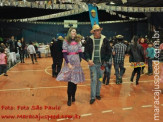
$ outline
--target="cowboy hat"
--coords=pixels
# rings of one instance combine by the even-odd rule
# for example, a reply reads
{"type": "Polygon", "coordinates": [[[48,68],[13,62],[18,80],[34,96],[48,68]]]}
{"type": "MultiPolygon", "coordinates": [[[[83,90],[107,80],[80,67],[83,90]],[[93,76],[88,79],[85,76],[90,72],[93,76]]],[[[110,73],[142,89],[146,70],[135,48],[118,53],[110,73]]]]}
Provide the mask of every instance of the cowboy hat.
{"type": "Polygon", "coordinates": [[[96,24],[94,26],[93,24],[92,30],[89,32],[92,33],[96,30],[102,30],[104,28],[100,28],[100,26],[96,24]]]}
{"type": "Polygon", "coordinates": [[[56,39],[59,40],[63,40],[65,39],[61,36],[60,36],[56,39]]]}
{"type": "Polygon", "coordinates": [[[120,35],[118,35],[117,34],[116,39],[120,40],[123,40],[124,36],[120,35]]]}

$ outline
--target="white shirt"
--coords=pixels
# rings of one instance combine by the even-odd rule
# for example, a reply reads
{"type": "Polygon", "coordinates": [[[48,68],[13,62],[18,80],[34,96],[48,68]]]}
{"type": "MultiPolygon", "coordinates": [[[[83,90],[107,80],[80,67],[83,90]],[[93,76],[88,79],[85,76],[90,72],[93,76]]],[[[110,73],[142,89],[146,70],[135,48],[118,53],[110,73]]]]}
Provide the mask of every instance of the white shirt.
{"type": "Polygon", "coordinates": [[[33,45],[29,45],[27,48],[27,51],[31,54],[35,54],[36,53],[35,49],[33,45]]]}
{"type": "Polygon", "coordinates": [[[23,45],[19,42],[17,42],[18,46],[21,47],[23,45]]]}

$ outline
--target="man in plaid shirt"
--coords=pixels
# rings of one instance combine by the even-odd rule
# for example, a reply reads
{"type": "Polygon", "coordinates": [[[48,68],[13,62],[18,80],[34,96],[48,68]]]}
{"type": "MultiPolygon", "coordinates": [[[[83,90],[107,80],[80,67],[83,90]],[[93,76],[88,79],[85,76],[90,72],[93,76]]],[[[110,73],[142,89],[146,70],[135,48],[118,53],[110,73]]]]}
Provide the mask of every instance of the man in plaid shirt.
{"type": "Polygon", "coordinates": [[[116,76],[116,84],[118,84],[122,83],[122,77],[125,71],[124,65],[124,61],[126,50],[127,52],[127,47],[123,42],[123,36],[121,35],[117,35],[116,38],[118,42],[113,47],[113,51],[112,49],[113,53],[113,57],[115,70],[116,76]]]}

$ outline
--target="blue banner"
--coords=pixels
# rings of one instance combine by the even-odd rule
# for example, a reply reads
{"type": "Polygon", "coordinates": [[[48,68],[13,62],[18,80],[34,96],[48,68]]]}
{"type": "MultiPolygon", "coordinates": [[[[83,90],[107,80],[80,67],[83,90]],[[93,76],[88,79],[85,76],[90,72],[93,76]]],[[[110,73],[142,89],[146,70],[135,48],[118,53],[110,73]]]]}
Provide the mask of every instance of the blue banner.
{"type": "Polygon", "coordinates": [[[89,15],[92,27],[94,24],[98,24],[99,25],[98,15],[97,8],[98,7],[91,5],[93,4],[88,4],[89,11],[89,15]]]}

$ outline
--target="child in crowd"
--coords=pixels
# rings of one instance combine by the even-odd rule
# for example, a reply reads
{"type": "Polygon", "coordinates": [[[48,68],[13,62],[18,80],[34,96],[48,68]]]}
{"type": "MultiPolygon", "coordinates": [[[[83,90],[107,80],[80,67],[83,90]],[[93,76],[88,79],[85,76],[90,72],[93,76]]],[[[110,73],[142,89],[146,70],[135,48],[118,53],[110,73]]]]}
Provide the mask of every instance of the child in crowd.
{"type": "Polygon", "coordinates": [[[7,73],[7,57],[5,53],[5,49],[1,48],[0,51],[0,74],[4,73],[4,76],[8,76],[7,73]]]}
{"type": "Polygon", "coordinates": [[[147,55],[148,63],[148,71],[147,75],[153,75],[152,59],[153,60],[155,56],[155,49],[153,48],[153,44],[154,43],[150,42],[148,43],[148,47],[146,51],[147,55]]]}
{"type": "Polygon", "coordinates": [[[36,53],[36,52],[32,42],[31,41],[28,47],[27,48],[28,53],[29,52],[33,65],[34,63],[34,57],[36,62],[37,62],[36,53]]]}
{"type": "Polygon", "coordinates": [[[18,47],[22,47],[21,41],[19,39],[17,43],[18,47]]]}

